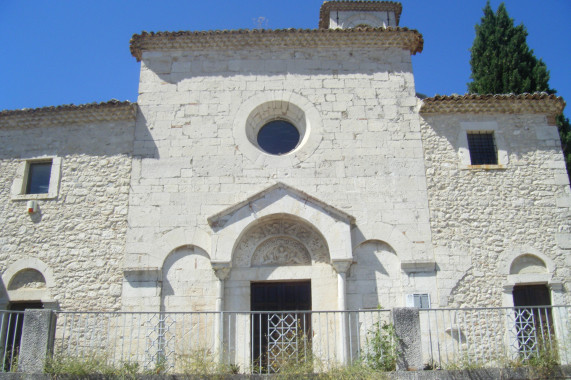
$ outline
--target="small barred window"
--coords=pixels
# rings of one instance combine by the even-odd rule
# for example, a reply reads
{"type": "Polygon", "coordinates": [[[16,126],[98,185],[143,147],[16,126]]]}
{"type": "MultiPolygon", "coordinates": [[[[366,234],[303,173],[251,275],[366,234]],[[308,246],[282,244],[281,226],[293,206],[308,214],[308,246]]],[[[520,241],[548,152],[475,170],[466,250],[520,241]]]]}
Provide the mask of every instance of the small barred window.
{"type": "Polygon", "coordinates": [[[470,154],[471,165],[497,165],[498,163],[496,146],[493,132],[468,132],[467,136],[468,140],[468,146],[470,154]]]}

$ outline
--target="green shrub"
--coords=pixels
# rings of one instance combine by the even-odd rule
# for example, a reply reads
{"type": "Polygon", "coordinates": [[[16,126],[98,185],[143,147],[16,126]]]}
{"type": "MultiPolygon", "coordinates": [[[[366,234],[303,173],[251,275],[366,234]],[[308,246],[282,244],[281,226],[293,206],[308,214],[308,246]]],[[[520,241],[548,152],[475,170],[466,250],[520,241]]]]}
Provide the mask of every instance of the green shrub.
{"type": "Polygon", "coordinates": [[[366,345],[363,351],[362,360],[364,364],[377,371],[393,371],[396,369],[398,336],[397,336],[393,325],[388,323],[379,321],[375,323],[371,329],[367,332],[366,345]]]}

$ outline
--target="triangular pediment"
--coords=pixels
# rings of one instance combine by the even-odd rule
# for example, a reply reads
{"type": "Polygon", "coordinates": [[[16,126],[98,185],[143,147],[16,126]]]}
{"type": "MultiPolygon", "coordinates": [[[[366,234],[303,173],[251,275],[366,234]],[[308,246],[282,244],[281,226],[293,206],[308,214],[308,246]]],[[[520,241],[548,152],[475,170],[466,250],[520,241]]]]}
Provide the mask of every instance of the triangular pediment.
{"type": "Polygon", "coordinates": [[[311,209],[315,212],[325,214],[341,222],[352,224],[354,223],[354,217],[300,190],[279,182],[218,213],[213,215],[208,218],[209,225],[214,229],[221,229],[232,223],[243,218],[263,211],[274,206],[276,214],[280,212],[280,206],[287,199],[288,207],[281,210],[281,212],[290,213],[292,209],[298,210],[311,209]],[[293,203],[296,207],[291,207],[293,203]]]}

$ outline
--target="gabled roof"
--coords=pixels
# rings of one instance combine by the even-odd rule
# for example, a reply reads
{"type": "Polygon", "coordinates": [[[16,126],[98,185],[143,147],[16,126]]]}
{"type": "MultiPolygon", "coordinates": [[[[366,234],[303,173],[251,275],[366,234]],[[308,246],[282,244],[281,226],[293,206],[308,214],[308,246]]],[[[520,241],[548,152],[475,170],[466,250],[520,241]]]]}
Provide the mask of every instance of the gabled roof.
{"type": "Polygon", "coordinates": [[[255,194],[240,202],[211,216],[207,219],[210,226],[213,227],[224,227],[228,220],[239,210],[267,196],[274,192],[282,191],[287,194],[303,200],[307,203],[311,205],[317,206],[325,211],[335,218],[350,224],[354,223],[355,219],[354,217],[302,191],[280,182],[279,182],[264,190],[255,194]]]}
{"type": "Polygon", "coordinates": [[[93,103],[78,105],[71,104],[30,109],[10,110],[0,111],[0,128],[6,127],[41,126],[59,125],[121,120],[135,120],[136,110],[136,103],[132,103],[128,101],[119,101],[114,99],[107,102],[93,103]]]}
{"type": "Polygon", "coordinates": [[[195,50],[236,50],[253,48],[272,49],[297,48],[336,48],[343,47],[366,48],[381,48],[396,47],[409,50],[412,55],[423,51],[423,37],[418,31],[399,27],[390,27],[388,28],[323,29],[239,30],[208,31],[144,32],[132,36],[130,43],[131,54],[140,62],[144,51],[195,50]]]}
{"type": "Polygon", "coordinates": [[[394,12],[396,17],[396,25],[398,25],[400,20],[400,16],[402,12],[402,6],[399,2],[385,1],[328,1],[323,3],[320,10],[319,27],[321,29],[328,29],[330,25],[330,15],[331,11],[371,11],[394,12]]]}
{"type": "Polygon", "coordinates": [[[559,115],[563,110],[565,106],[565,102],[562,97],[558,97],[554,95],[545,93],[526,93],[518,95],[510,94],[485,94],[487,95],[474,94],[443,96],[438,95],[423,99],[420,114],[455,113],[464,113],[487,114],[497,113],[518,114],[543,114],[552,116],[559,115]]]}

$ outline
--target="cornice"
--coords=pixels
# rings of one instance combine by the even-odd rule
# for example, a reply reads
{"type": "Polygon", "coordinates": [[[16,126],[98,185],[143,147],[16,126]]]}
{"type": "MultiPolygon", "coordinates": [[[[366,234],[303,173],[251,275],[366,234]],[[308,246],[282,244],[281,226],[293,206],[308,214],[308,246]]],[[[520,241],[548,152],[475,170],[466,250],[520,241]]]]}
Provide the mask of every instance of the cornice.
{"type": "Polygon", "coordinates": [[[514,114],[543,114],[551,116],[559,115],[563,110],[565,106],[565,102],[562,97],[558,97],[554,95],[545,93],[527,93],[523,94],[488,94],[484,95],[474,94],[443,96],[438,95],[423,99],[420,114],[439,114],[462,113],[489,114],[501,113],[514,114]]]}
{"type": "Polygon", "coordinates": [[[200,50],[230,50],[255,49],[318,48],[335,48],[344,47],[367,48],[383,48],[396,47],[409,50],[412,55],[423,51],[423,37],[418,31],[406,28],[395,27],[383,28],[325,29],[293,29],[271,30],[258,29],[250,30],[233,30],[194,32],[190,31],[168,32],[144,32],[132,36],[130,43],[131,54],[140,62],[144,51],[158,51],[181,50],[193,51],[200,50]]]}
{"type": "Polygon", "coordinates": [[[128,101],[111,100],[106,102],[77,105],[72,104],[31,109],[11,110],[0,111],[0,128],[17,127],[29,127],[80,124],[125,120],[135,120],[136,112],[136,103],[132,103],[128,101]]]}

